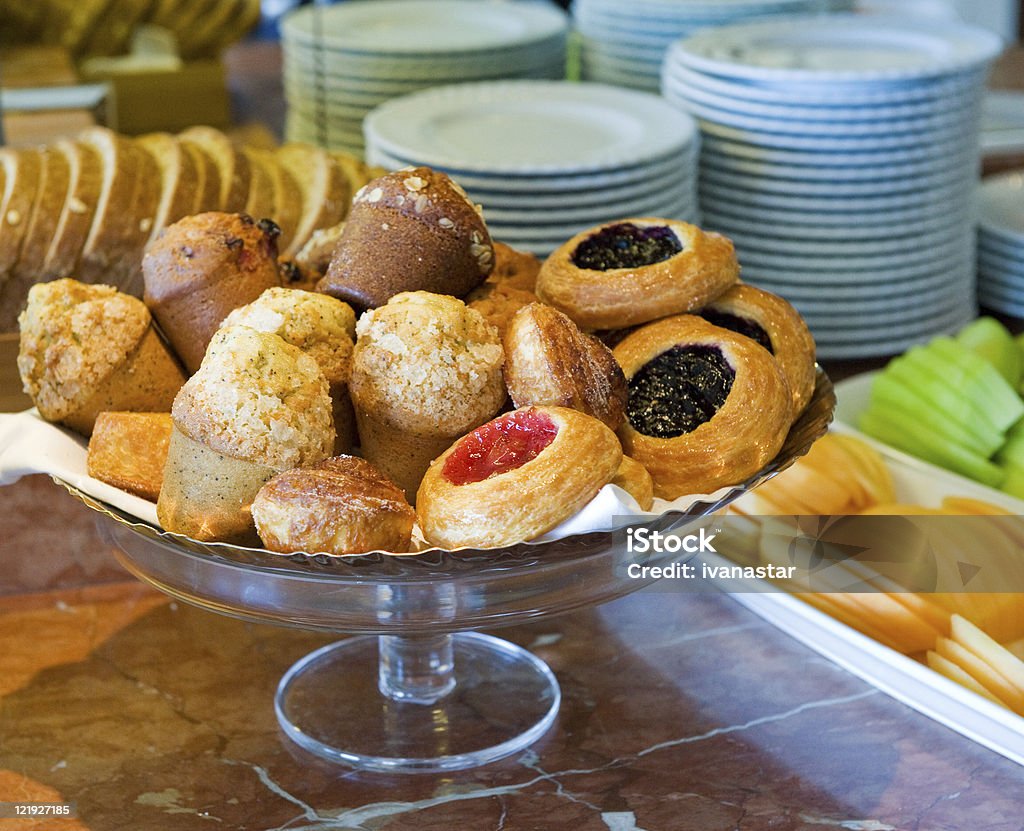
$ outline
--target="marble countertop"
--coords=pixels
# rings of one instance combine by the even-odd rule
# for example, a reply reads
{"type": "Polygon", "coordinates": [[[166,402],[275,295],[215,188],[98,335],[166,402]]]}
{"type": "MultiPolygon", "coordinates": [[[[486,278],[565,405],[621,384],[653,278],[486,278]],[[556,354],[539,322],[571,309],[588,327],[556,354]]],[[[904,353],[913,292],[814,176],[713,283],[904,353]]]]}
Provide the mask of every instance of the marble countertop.
{"type": "Polygon", "coordinates": [[[195,829],[560,829],[616,831],[788,831],[818,829],[861,831],[1020,831],[1024,770],[894,701],[765,623],[725,595],[642,591],[603,606],[498,632],[542,657],[557,675],[564,696],[559,718],[548,734],[528,751],[477,770],[454,774],[401,776],[358,773],[308,757],[280,734],[271,703],[276,684],[290,664],[332,636],[237,621],[175,602],[126,577],[94,527],[92,514],[44,477],[32,477],[0,492],[7,523],[0,549],[0,801],[75,802],[79,817],[36,826],[0,819],[0,828],[181,831],[195,829]]]}

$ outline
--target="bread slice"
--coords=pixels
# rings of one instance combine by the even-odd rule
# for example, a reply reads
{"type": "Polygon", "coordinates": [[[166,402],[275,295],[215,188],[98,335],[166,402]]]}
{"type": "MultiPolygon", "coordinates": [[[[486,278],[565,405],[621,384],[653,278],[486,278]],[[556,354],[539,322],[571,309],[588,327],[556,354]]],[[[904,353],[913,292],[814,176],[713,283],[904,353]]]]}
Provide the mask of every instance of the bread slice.
{"type": "Polygon", "coordinates": [[[222,28],[212,43],[209,48],[211,54],[217,54],[240,39],[257,25],[260,19],[261,11],[260,0],[235,0],[235,6],[231,24],[222,28]]]}
{"type": "Polygon", "coordinates": [[[135,140],[154,157],[160,169],[162,177],[162,188],[150,235],[147,241],[147,246],[164,227],[193,212],[197,197],[198,175],[193,155],[170,133],[151,133],[140,137],[135,140]]]}
{"type": "Polygon", "coordinates": [[[65,156],[69,166],[69,180],[67,196],[63,205],[44,260],[42,279],[47,280],[68,277],[75,273],[90,228],[102,185],[102,165],[99,155],[89,145],[64,139],[56,142],[54,148],[65,156]]]}
{"type": "Polygon", "coordinates": [[[181,56],[187,59],[203,57],[213,57],[216,53],[214,47],[217,40],[226,28],[234,32],[239,10],[236,3],[229,0],[207,0],[207,9],[200,19],[196,21],[191,32],[187,33],[187,37],[179,39],[181,56]]]}
{"type": "Polygon", "coordinates": [[[190,214],[195,214],[220,210],[220,176],[219,171],[213,159],[200,145],[179,137],[179,144],[191,157],[196,173],[195,199],[190,214]]]}
{"type": "Polygon", "coordinates": [[[244,210],[247,203],[250,180],[249,161],[246,155],[238,151],[228,137],[220,131],[206,126],[195,126],[184,131],[178,136],[202,147],[214,161],[220,174],[220,199],[219,210],[232,213],[244,210]]]}
{"type": "Polygon", "coordinates": [[[32,149],[17,150],[9,148],[0,148],[0,165],[4,170],[4,188],[0,204],[0,282],[6,283],[17,264],[30,220],[41,175],[42,157],[39,151],[32,149]]]}
{"type": "Polygon", "coordinates": [[[143,291],[142,262],[146,246],[154,229],[156,213],[160,202],[162,178],[158,162],[143,145],[132,142],[136,150],[135,187],[129,211],[134,223],[131,229],[133,234],[126,256],[110,275],[116,280],[114,284],[127,293],[141,298],[143,291]]]}
{"type": "Polygon", "coordinates": [[[83,248],[78,277],[85,282],[111,284],[129,293],[141,293],[141,262],[143,248],[152,230],[160,189],[160,175],[156,161],[145,149],[131,140],[102,127],[94,127],[79,133],[79,140],[96,151],[101,159],[102,183],[91,227],[83,248]]]}
{"type": "Polygon", "coordinates": [[[345,218],[351,201],[351,193],[348,180],[335,160],[324,150],[308,144],[293,142],[283,145],[276,153],[277,159],[295,179],[302,194],[302,210],[291,242],[282,247],[282,256],[289,259],[295,256],[309,240],[315,230],[335,226],[345,218]]]}
{"type": "Polygon", "coordinates": [[[268,216],[276,222],[282,231],[278,241],[278,250],[284,250],[294,238],[299,219],[303,211],[303,194],[293,175],[281,162],[272,151],[255,151],[270,174],[274,194],[273,209],[268,216]]]}
{"type": "Polygon", "coordinates": [[[273,218],[275,208],[273,175],[268,165],[265,152],[249,148],[241,148],[240,155],[246,158],[250,172],[250,184],[247,202],[244,207],[244,212],[256,219],[273,218]]]}
{"type": "Polygon", "coordinates": [[[64,155],[55,149],[44,148],[39,151],[39,173],[34,202],[30,214],[26,217],[25,231],[17,261],[8,278],[0,287],[0,331],[12,331],[16,329],[17,315],[25,305],[29,289],[41,276],[47,250],[66,197],[68,186],[69,165],[64,155]]]}

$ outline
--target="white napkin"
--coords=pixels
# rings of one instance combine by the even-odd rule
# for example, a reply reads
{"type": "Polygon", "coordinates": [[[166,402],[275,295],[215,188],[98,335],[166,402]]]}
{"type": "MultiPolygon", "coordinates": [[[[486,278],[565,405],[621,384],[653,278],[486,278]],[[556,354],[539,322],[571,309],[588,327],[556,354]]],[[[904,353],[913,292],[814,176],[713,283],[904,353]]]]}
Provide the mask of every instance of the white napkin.
{"type": "MultiPolygon", "coordinates": [[[[14,483],[23,476],[40,473],[55,476],[83,492],[158,528],[155,504],[90,477],[87,471],[87,443],[84,438],[43,420],[34,408],[17,414],[0,414],[0,486],[14,483]]],[[[626,519],[657,515],[669,509],[685,509],[697,499],[710,497],[686,496],[670,501],[656,499],[652,513],[644,513],[631,495],[616,485],[606,485],[584,508],[534,542],[546,542],[581,533],[613,530],[631,523],[626,519]]]]}
{"type": "Polygon", "coordinates": [[[155,504],[90,477],[87,471],[87,444],[84,438],[43,420],[35,408],[16,414],[0,414],[0,486],[14,483],[26,475],[41,473],[55,476],[87,494],[111,505],[143,521],[158,526],[155,504]]]}

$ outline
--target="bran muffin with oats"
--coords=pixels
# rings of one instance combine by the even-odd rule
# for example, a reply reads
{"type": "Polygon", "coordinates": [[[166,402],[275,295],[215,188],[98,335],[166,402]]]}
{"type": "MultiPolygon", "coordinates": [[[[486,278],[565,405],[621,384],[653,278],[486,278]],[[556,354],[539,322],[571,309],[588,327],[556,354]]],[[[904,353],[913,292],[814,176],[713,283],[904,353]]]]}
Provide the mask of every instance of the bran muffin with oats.
{"type": "Polygon", "coordinates": [[[487,278],[494,266],[494,248],[479,205],[474,204],[454,179],[424,166],[395,171],[369,182],[357,192],[326,275],[317,285],[318,290],[343,300],[361,309],[376,308],[400,292],[421,291],[463,297],[487,278]]]}
{"type": "Polygon", "coordinates": [[[173,427],[157,510],[160,523],[166,530],[203,540],[259,545],[251,513],[252,502],[262,485],[280,471],[323,460],[331,455],[335,440],[328,384],[316,361],[275,334],[261,332],[246,326],[228,326],[216,332],[199,369],[179,391],[172,408],[173,427]]]}
{"type": "Polygon", "coordinates": [[[350,387],[364,457],[380,468],[413,499],[428,464],[463,435],[496,415],[507,397],[502,375],[504,355],[496,329],[455,297],[423,292],[400,293],[380,308],[364,313],[358,322],[350,387]]]}

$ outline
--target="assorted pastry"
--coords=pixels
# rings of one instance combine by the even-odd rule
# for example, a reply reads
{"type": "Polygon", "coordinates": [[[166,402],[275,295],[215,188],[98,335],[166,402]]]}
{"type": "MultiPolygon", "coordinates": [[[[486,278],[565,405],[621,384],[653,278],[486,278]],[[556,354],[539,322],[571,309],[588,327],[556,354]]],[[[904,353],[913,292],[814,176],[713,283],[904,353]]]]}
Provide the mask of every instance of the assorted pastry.
{"type": "MultiPolygon", "coordinates": [[[[141,263],[145,303],[107,286],[62,279],[33,286],[21,318],[19,370],[41,416],[89,436],[89,472],[97,478],[153,501],[163,529],[197,539],[263,547],[281,553],[413,552],[422,548],[503,547],[543,535],[574,515],[609,483],[647,512],[656,500],[703,494],[745,481],[774,458],[814,389],[814,344],[800,316],[782,299],[740,282],[735,251],[727,238],[672,219],[631,218],[585,230],[543,261],[490,239],[481,210],[450,177],[424,167],[385,174],[360,188],[345,222],[313,234],[320,217],[288,216],[292,234],[309,231],[309,241],[295,251],[298,275],[279,269],[280,224],[250,216],[233,180],[219,179],[220,197],[236,210],[193,212],[153,234],[141,263]]],[[[250,183],[259,155],[236,153],[231,164],[250,183]]],[[[317,163],[298,148],[283,166],[317,163]]],[[[305,195],[332,192],[329,182],[305,195]]]]}

